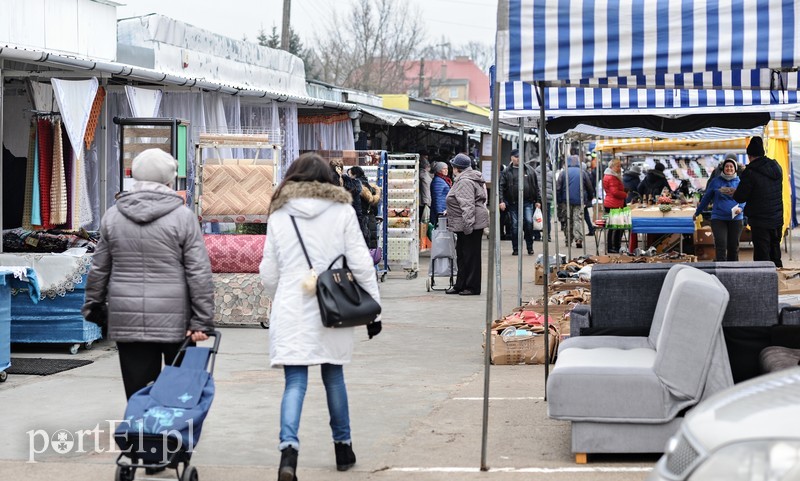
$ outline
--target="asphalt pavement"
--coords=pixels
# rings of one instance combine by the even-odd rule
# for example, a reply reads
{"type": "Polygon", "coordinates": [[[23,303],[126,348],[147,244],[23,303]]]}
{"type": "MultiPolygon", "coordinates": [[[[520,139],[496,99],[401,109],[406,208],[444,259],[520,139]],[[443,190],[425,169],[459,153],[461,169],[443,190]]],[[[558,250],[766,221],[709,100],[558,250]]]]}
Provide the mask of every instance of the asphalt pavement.
{"type": "MultiPolygon", "coordinates": [[[[312,368],[300,432],[301,446],[297,476],[301,480],[460,480],[464,479],[625,481],[644,480],[658,457],[653,455],[591,455],[587,465],[576,465],[570,449],[569,423],[547,418],[543,366],[492,366],[490,372],[487,460],[488,471],[481,471],[484,376],[482,338],[486,315],[486,295],[462,296],[426,291],[427,258],[422,256],[419,276],[408,280],[404,271],[391,271],[382,286],[384,332],[372,340],[359,330],[353,362],[345,368],[350,404],[354,449],[358,459],[354,468],[345,473],[336,472],[323,386],[316,368],[312,368]]],[[[7,382],[0,384],[0,480],[114,480],[116,454],[110,437],[109,423],[122,417],[126,405],[114,344],[103,341],[70,357],[66,345],[13,346],[12,356],[92,359],[93,364],[49,376],[10,375],[7,382]]],[[[217,394],[192,461],[202,480],[234,481],[275,478],[280,455],[277,451],[280,401],[283,387],[282,371],[268,367],[268,331],[259,328],[222,328],[223,337],[215,374],[217,394]]],[[[510,242],[502,242],[502,311],[508,313],[517,303],[517,257],[511,256],[510,242]]],[[[524,255],[522,299],[529,299],[542,291],[532,283],[534,256],[524,255]]],[[[138,472],[137,479],[174,479],[174,471],[150,476],[138,472]]],[[[483,263],[486,269],[488,242],[484,242],[483,263]]],[[[437,287],[446,287],[447,279],[437,278],[437,287]]],[[[536,254],[541,253],[542,243],[535,243],[536,254]]]]}

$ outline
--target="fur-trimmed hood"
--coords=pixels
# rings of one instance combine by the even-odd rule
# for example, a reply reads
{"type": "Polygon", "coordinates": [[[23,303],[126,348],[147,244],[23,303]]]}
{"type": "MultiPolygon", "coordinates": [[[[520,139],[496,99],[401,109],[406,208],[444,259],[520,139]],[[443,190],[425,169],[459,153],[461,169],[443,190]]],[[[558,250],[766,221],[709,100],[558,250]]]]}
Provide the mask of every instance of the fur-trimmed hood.
{"type": "Polygon", "coordinates": [[[343,188],[331,184],[316,182],[286,182],[281,188],[278,197],[271,202],[269,214],[283,208],[291,209],[290,215],[307,218],[314,217],[325,211],[333,203],[352,204],[353,198],[350,193],[343,188]]]}

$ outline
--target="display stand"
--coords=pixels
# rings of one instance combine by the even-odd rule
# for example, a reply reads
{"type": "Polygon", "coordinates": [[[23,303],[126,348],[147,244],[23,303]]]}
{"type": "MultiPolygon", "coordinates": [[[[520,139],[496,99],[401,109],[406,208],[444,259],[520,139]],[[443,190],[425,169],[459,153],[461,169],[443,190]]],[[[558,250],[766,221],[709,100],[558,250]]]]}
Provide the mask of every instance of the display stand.
{"type": "Polygon", "coordinates": [[[387,214],[386,218],[388,242],[388,259],[389,265],[398,264],[407,272],[406,279],[417,278],[419,266],[419,199],[418,189],[419,177],[419,154],[393,154],[388,156],[387,165],[387,214]]]}
{"type": "Polygon", "coordinates": [[[71,343],[70,352],[75,355],[82,343],[89,350],[95,340],[102,338],[100,327],[85,320],[80,311],[84,303],[86,278],[91,265],[92,255],[85,252],[85,249],[78,249],[59,254],[0,254],[0,265],[31,267],[36,274],[41,294],[37,303],[29,297],[29,285],[16,279],[12,280],[10,311],[11,315],[11,343],[71,343]]]}
{"type": "Polygon", "coordinates": [[[172,118],[124,118],[114,117],[113,122],[120,126],[119,133],[119,159],[120,179],[119,192],[128,191],[134,181],[131,172],[132,162],[136,155],[147,149],[158,148],[172,155],[178,162],[178,177],[175,184],[176,190],[185,190],[187,173],[187,148],[189,123],[184,120],[172,118]]]}
{"type": "Polygon", "coordinates": [[[39,292],[38,282],[34,271],[29,267],[14,267],[0,266],[0,382],[4,382],[7,378],[7,374],[6,370],[11,366],[10,347],[11,301],[11,289],[18,290],[16,287],[12,288],[12,283],[17,282],[25,283],[27,292],[33,302],[38,302],[40,293],[39,292]]]}
{"type": "MultiPolygon", "coordinates": [[[[197,135],[198,141],[195,147],[195,212],[202,223],[266,223],[271,197],[281,175],[279,169],[282,145],[282,137],[280,131],[251,131],[231,133],[202,132],[197,135]],[[225,158],[230,149],[243,149],[253,157],[245,160],[225,158]],[[271,152],[270,156],[260,155],[265,151],[271,152]],[[216,155],[205,155],[212,150],[216,155]]],[[[264,291],[256,268],[250,267],[236,272],[230,269],[212,272],[215,290],[215,323],[219,325],[239,325],[268,327],[271,302],[264,291]]],[[[212,241],[225,246],[209,250],[211,255],[235,254],[247,243],[252,243],[253,235],[219,234],[206,235],[207,244],[212,241]]],[[[212,258],[212,266],[225,263],[212,258]]],[[[255,257],[261,259],[261,252],[257,252],[255,257]]]]}

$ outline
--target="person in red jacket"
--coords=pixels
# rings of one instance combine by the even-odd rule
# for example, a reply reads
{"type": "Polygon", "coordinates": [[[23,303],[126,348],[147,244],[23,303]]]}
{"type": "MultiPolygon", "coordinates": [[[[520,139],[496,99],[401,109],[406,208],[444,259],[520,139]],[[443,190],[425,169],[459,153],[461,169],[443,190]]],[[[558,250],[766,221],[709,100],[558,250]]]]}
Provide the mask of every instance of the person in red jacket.
{"type": "MultiPolygon", "coordinates": [[[[613,159],[604,173],[602,184],[605,195],[603,205],[606,213],[609,214],[611,209],[624,207],[627,194],[622,179],[622,174],[621,163],[619,159],[613,159]]],[[[607,253],[619,253],[622,234],[622,230],[612,229],[607,231],[606,243],[607,253]]]]}

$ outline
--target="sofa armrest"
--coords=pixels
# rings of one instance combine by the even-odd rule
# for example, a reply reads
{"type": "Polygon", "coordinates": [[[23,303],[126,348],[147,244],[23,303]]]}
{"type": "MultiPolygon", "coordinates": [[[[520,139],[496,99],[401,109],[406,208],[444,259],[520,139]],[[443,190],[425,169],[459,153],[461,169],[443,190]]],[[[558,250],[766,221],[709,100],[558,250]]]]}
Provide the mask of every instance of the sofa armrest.
{"type": "Polygon", "coordinates": [[[786,306],[781,308],[779,316],[779,324],[786,325],[800,325],[800,306],[786,306]]]}
{"type": "Polygon", "coordinates": [[[581,329],[591,327],[591,306],[579,304],[574,307],[570,313],[570,337],[580,336],[581,329]]]}

